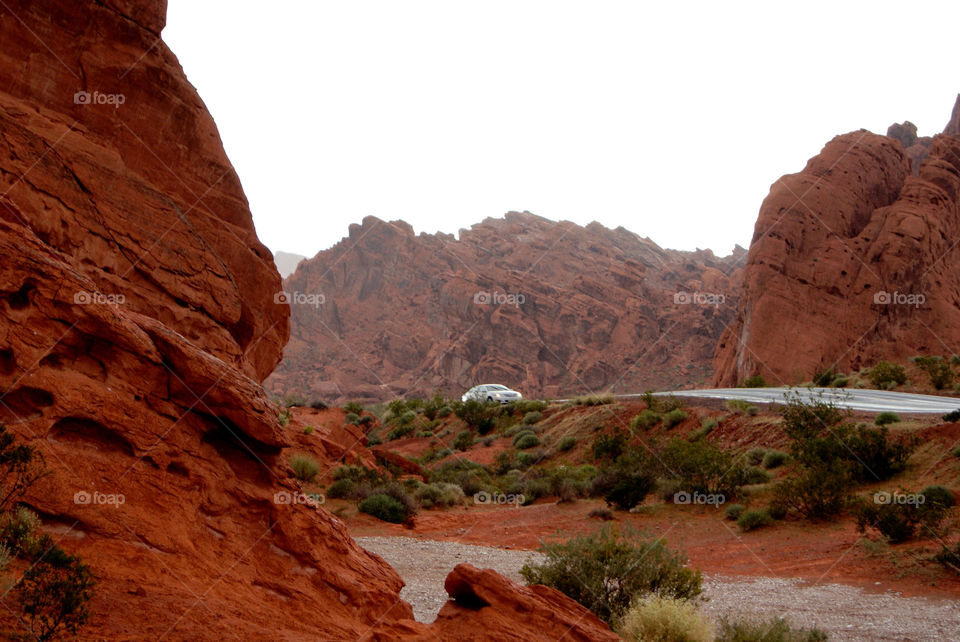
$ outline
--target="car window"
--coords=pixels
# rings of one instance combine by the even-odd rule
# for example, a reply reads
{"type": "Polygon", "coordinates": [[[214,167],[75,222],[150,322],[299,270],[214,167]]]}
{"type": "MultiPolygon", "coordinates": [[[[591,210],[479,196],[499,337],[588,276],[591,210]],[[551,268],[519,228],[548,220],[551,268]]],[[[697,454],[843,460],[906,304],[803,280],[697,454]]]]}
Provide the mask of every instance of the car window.
{"type": "Polygon", "coordinates": [[[500,385],[491,385],[486,388],[489,390],[508,390],[508,388],[504,386],[500,385]]]}

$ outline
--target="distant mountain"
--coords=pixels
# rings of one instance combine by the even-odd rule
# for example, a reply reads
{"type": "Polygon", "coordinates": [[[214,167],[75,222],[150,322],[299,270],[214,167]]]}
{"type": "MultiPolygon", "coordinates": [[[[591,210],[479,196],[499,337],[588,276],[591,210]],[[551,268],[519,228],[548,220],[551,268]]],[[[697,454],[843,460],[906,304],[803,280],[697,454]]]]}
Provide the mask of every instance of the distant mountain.
{"type": "Polygon", "coordinates": [[[501,219],[488,219],[455,236],[440,233],[416,235],[408,224],[369,217],[350,227],[349,238],[303,263],[284,285],[291,299],[291,337],[280,365],[265,385],[273,393],[297,393],[329,400],[383,400],[406,394],[431,394],[436,388],[457,396],[473,384],[498,381],[531,396],[556,396],[609,388],[633,392],[651,388],[699,385],[712,379],[712,358],[719,335],[735,316],[737,287],[746,250],[739,248],[730,256],[718,259],[709,249],[690,252],[667,250],[623,228],[611,230],[595,222],[585,227],[568,222],[555,222],[527,213],[510,213],[501,219]]]}
{"type": "Polygon", "coordinates": [[[295,271],[299,263],[308,257],[302,255],[280,251],[276,251],[274,255],[276,265],[281,278],[286,278],[295,271]]]}

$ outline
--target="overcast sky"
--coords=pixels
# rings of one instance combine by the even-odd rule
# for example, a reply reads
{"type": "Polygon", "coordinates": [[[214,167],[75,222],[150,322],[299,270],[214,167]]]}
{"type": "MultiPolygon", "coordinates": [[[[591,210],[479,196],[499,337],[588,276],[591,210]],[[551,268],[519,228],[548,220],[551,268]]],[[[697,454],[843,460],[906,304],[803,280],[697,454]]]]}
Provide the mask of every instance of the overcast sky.
{"type": "Polygon", "coordinates": [[[168,25],[163,34],[216,120],[228,154],[243,182],[260,238],[268,247],[312,256],[346,236],[348,225],[368,215],[408,221],[418,232],[453,231],[512,210],[527,210],[551,219],[622,226],[671,249],[707,248],[726,255],[736,243],[748,246],[760,203],[778,176],[798,171],[832,136],[864,127],[880,134],[894,121],[912,120],[923,135],[942,131],[957,95],[956,30],[960,2],[685,2],[521,0],[456,1],[169,0],[168,25]]]}

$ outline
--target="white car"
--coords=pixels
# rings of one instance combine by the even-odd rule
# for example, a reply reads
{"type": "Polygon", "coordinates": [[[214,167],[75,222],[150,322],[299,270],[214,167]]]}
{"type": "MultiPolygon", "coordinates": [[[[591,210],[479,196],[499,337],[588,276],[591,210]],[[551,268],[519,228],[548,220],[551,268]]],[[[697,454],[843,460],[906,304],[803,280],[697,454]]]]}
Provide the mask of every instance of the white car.
{"type": "Polygon", "coordinates": [[[472,387],[462,396],[461,400],[465,402],[471,399],[481,401],[495,401],[504,404],[521,400],[523,396],[518,392],[514,391],[505,386],[498,384],[485,384],[472,387]]]}

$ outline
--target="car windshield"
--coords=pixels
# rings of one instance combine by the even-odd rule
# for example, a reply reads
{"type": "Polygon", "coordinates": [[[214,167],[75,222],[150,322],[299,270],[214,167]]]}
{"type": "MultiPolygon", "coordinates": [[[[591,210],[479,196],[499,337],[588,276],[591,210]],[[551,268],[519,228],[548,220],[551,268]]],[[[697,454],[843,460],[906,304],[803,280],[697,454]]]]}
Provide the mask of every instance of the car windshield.
{"type": "Polygon", "coordinates": [[[508,388],[504,386],[500,385],[488,385],[486,390],[495,391],[503,391],[508,390],[508,388]]]}

